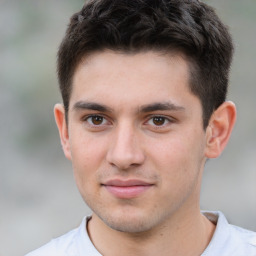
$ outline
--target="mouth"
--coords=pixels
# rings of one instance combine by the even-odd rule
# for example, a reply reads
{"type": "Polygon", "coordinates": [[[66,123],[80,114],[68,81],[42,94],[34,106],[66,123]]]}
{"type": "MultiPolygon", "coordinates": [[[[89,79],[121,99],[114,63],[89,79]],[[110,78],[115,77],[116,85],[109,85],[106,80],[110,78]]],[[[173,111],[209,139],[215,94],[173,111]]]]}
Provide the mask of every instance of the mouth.
{"type": "Polygon", "coordinates": [[[149,189],[153,187],[153,184],[140,180],[135,179],[131,180],[127,180],[113,179],[114,180],[110,180],[103,184],[102,185],[110,194],[118,198],[123,199],[129,199],[138,197],[144,193],[149,189]]]}

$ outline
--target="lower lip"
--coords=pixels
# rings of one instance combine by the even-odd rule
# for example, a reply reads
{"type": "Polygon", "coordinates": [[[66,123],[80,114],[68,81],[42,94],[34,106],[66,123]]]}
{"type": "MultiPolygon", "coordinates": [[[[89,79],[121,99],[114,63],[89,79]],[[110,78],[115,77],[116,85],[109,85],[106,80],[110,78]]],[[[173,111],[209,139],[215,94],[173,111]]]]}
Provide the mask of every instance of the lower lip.
{"type": "Polygon", "coordinates": [[[129,186],[126,187],[122,186],[123,187],[115,186],[107,186],[106,184],[105,188],[113,195],[119,198],[127,199],[134,198],[139,196],[153,186],[151,185],[147,185],[129,186]]]}

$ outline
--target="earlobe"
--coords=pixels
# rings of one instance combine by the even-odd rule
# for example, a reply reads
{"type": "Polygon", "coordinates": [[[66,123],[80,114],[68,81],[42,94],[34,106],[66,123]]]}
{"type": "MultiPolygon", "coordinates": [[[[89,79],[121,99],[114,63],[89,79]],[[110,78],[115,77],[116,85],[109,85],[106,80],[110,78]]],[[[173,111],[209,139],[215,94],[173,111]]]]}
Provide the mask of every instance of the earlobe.
{"type": "Polygon", "coordinates": [[[219,108],[215,110],[210,119],[209,124],[206,131],[206,143],[205,156],[208,158],[215,158],[219,156],[222,152],[227,144],[234,126],[236,118],[236,108],[233,102],[227,101],[222,104],[219,108]]]}
{"type": "Polygon", "coordinates": [[[62,146],[65,156],[70,160],[71,160],[71,156],[70,147],[69,137],[67,123],[65,117],[65,113],[64,106],[61,104],[56,104],[54,108],[54,111],[55,119],[58,129],[62,146]]]}

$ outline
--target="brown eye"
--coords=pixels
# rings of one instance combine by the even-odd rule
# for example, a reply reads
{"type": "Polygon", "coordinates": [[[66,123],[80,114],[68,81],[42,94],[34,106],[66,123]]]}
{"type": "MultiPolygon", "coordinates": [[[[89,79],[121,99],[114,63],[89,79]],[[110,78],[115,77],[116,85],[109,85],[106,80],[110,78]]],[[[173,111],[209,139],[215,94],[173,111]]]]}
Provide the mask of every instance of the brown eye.
{"type": "Polygon", "coordinates": [[[92,118],[92,122],[94,125],[98,125],[102,124],[103,120],[103,117],[99,116],[93,116],[92,118]]]}
{"type": "Polygon", "coordinates": [[[166,120],[166,118],[159,116],[154,117],[152,118],[153,124],[157,126],[161,126],[165,124],[166,120]]]}
{"type": "Polygon", "coordinates": [[[106,121],[104,117],[96,115],[88,117],[86,121],[92,125],[98,126],[104,124],[106,121]]]}

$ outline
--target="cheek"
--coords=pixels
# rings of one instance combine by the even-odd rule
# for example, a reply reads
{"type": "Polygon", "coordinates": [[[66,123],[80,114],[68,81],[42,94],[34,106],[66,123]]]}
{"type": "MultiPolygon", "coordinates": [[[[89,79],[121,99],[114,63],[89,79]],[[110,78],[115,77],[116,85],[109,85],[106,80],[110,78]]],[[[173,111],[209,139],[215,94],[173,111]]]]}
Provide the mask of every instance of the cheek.
{"type": "Polygon", "coordinates": [[[150,147],[152,149],[151,153],[153,158],[160,164],[167,166],[172,166],[179,165],[186,161],[189,156],[190,150],[190,142],[186,139],[182,138],[182,136],[178,137],[179,136],[174,136],[169,138],[165,138],[161,141],[153,141],[150,147]]]}
{"type": "Polygon", "coordinates": [[[85,132],[81,129],[70,135],[70,144],[72,161],[75,166],[84,167],[88,167],[92,165],[92,166],[98,163],[100,162],[96,160],[101,158],[104,153],[103,154],[104,148],[104,144],[101,139],[91,135],[85,132]]]}
{"type": "Polygon", "coordinates": [[[187,199],[192,194],[196,195],[197,189],[197,185],[200,181],[200,173],[202,165],[201,150],[202,149],[198,150],[198,148],[193,146],[195,142],[188,137],[183,137],[177,138],[177,136],[174,140],[170,140],[161,146],[156,147],[155,149],[157,153],[154,158],[154,164],[161,176],[161,183],[160,187],[162,187],[163,203],[171,202],[171,207],[176,207],[187,199]]]}
{"type": "Polygon", "coordinates": [[[159,143],[156,142],[152,143],[151,160],[152,158],[157,169],[161,171],[162,175],[167,179],[171,180],[171,182],[176,181],[180,183],[186,183],[186,180],[190,180],[200,171],[203,159],[203,146],[198,145],[202,142],[198,138],[197,134],[193,133],[194,136],[190,136],[188,132],[187,133],[183,133],[178,136],[176,135],[166,139],[159,143]]]}
{"type": "Polygon", "coordinates": [[[95,153],[97,149],[96,147],[89,147],[85,144],[81,143],[80,146],[76,147],[72,147],[72,156],[73,154],[72,161],[74,178],[80,193],[85,202],[88,203],[88,197],[90,200],[91,194],[97,195],[98,187],[97,179],[95,174],[99,168],[99,165],[100,161],[98,156],[99,155],[95,153]]]}
{"type": "Polygon", "coordinates": [[[76,133],[78,134],[71,136],[70,140],[70,144],[72,161],[74,176],[79,187],[86,187],[93,183],[93,179],[95,178],[97,171],[103,163],[105,158],[104,147],[102,144],[98,143],[94,136],[93,139],[80,133],[76,133]]]}

